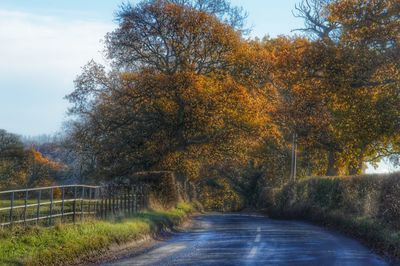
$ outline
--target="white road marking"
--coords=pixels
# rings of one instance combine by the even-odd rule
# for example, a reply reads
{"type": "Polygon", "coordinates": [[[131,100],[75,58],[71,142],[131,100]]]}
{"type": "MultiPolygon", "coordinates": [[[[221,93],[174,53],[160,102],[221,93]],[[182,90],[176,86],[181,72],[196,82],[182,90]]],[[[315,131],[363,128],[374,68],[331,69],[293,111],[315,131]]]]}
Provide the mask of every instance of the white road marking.
{"type": "Polygon", "coordinates": [[[253,258],[256,254],[258,250],[258,247],[254,246],[251,250],[249,254],[248,253],[248,258],[253,258]]]}
{"type": "Polygon", "coordinates": [[[260,234],[257,234],[255,240],[256,244],[258,242],[260,242],[261,236],[260,234]]]}

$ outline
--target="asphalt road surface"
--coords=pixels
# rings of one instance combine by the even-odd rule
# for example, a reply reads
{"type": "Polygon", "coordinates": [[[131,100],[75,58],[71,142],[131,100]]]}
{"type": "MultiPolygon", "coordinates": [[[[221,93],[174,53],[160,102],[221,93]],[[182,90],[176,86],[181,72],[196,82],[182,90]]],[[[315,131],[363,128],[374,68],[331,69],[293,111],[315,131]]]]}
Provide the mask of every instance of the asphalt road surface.
{"type": "Polygon", "coordinates": [[[186,232],[178,233],[166,241],[156,245],[140,255],[124,258],[107,265],[215,265],[219,266],[228,265],[315,265],[321,266],[330,265],[389,265],[386,261],[371,252],[358,242],[342,235],[324,229],[316,226],[301,222],[272,220],[260,215],[232,214],[209,214],[195,218],[194,227],[186,232]]]}

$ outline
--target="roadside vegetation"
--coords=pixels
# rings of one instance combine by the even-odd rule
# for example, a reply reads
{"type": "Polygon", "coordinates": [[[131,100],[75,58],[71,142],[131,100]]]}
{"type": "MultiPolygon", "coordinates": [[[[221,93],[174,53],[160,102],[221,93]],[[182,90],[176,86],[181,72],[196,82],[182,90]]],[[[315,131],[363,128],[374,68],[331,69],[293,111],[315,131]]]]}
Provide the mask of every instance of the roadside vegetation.
{"type": "Polygon", "coordinates": [[[183,222],[195,209],[193,205],[186,203],[179,203],[175,208],[164,210],[149,210],[138,214],[132,217],[122,218],[116,218],[112,220],[101,221],[95,220],[88,221],[75,225],[60,225],[49,228],[36,227],[22,228],[15,228],[12,230],[5,229],[0,232],[0,265],[68,265],[85,262],[90,262],[93,258],[93,254],[97,255],[106,252],[112,245],[122,245],[159,234],[163,230],[171,230],[176,226],[183,222]]]}
{"type": "MultiPolygon", "coordinates": [[[[400,6],[398,0],[300,0],[293,10],[295,15],[304,21],[304,27],[291,36],[251,38],[246,27],[246,13],[242,8],[233,6],[228,0],[144,0],[134,4],[124,3],[116,13],[117,27],[104,38],[106,66],[90,60],[75,81],[75,88],[66,98],[70,103],[70,120],[61,139],[50,143],[23,144],[19,137],[0,130],[0,187],[5,188],[35,186],[54,182],[107,183],[123,178],[141,179],[134,173],[161,171],[172,172],[184,190],[190,187],[207,209],[216,210],[264,209],[270,207],[297,218],[322,217],[325,224],[332,222],[373,242],[392,254],[398,255],[398,225],[394,220],[399,220],[399,207],[388,202],[398,202],[400,194],[388,192],[399,185],[389,177],[357,176],[364,172],[368,164],[377,165],[384,157],[398,167],[400,151],[400,6]],[[290,181],[291,148],[294,142],[297,146],[297,182],[290,181]],[[369,208],[380,211],[368,213],[369,208]],[[394,198],[383,198],[388,193],[394,198]]],[[[143,217],[132,224],[100,222],[106,236],[113,226],[123,240],[131,233],[149,230],[143,217]]],[[[58,230],[71,230],[72,234],[81,227],[66,226],[59,229],[36,229],[55,236],[58,230]]],[[[21,235],[14,239],[27,253],[37,249],[25,247],[23,243],[31,241],[21,235]]],[[[110,240],[99,237],[99,247],[106,241],[118,242],[120,238],[113,235],[110,240]]],[[[80,252],[88,247],[77,243],[80,252]]]]}
{"type": "Polygon", "coordinates": [[[51,160],[40,152],[33,146],[29,146],[24,144],[19,136],[0,129],[0,190],[8,190],[27,187],[44,186],[48,186],[56,184],[56,180],[62,176],[66,166],[63,163],[51,160]]]}
{"type": "Polygon", "coordinates": [[[300,0],[293,10],[294,15],[304,21],[304,26],[291,36],[250,38],[246,26],[246,13],[242,8],[234,6],[227,0],[145,0],[135,4],[125,3],[116,12],[117,27],[104,37],[104,52],[109,68],[93,61],[87,63],[75,80],[75,88],[66,98],[70,103],[69,113],[71,119],[65,124],[65,133],[49,143],[31,141],[23,143],[19,137],[4,131],[0,131],[0,185],[5,188],[34,186],[55,182],[100,183],[146,171],[173,171],[180,181],[194,183],[201,194],[210,196],[205,205],[218,209],[223,205],[259,207],[259,198],[266,184],[279,188],[290,180],[290,150],[294,135],[298,150],[298,177],[356,175],[364,171],[367,163],[377,164],[382,158],[389,158],[394,165],[399,164],[400,142],[400,100],[399,6],[396,0],[325,0],[300,0]],[[213,195],[218,195],[219,199],[213,202],[213,195]]]}
{"type": "Polygon", "coordinates": [[[400,259],[400,173],[390,175],[378,175],[335,177],[320,177],[310,178],[291,183],[279,190],[270,191],[269,199],[265,200],[269,203],[269,212],[273,217],[280,218],[304,219],[340,230],[361,240],[379,253],[400,259]]]}

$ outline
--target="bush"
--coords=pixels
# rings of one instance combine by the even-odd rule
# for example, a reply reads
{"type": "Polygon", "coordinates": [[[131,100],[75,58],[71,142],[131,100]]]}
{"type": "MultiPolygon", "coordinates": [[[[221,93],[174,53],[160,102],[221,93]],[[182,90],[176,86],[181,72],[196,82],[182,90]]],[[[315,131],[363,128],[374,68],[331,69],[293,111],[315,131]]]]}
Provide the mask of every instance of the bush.
{"type": "Polygon", "coordinates": [[[375,249],[400,258],[400,173],[388,175],[370,175],[339,177],[315,177],[301,180],[295,183],[290,183],[277,192],[271,193],[268,204],[270,212],[273,216],[280,217],[312,220],[321,224],[336,227],[361,239],[375,249]]]}
{"type": "Polygon", "coordinates": [[[351,177],[317,177],[302,180],[293,184],[289,184],[282,189],[281,192],[276,194],[277,199],[275,199],[275,206],[282,210],[307,207],[312,208],[317,208],[323,211],[339,211],[344,214],[354,216],[358,216],[376,219],[389,224],[398,229],[400,228],[400,174],[395,174],[382,176],[376,175],[370,175],[351,177]]]}
{"type": "Polygon", "coordinates": [[[114,181],[115,183],[136,184],[146,184],[149,188],[149,205],[160,205],[161,208],[170,208],[174,206],[181,200],[180,198],[179,187],[176,180],[174,173],[169,171],[149,171],[147,172],[139,172],[127,178],[121,178],[120,180],[114,181]]]}
{"type": "Polygon", "coordinates": [[[206,179],[200,186],[199,200],[206,210],[215,211],[237,211],[243,208],[244,203],[242,197],[238,192],[234,190],[232,186],[226,179],[222,178],[216,178],[214,179],[206,179]]]}

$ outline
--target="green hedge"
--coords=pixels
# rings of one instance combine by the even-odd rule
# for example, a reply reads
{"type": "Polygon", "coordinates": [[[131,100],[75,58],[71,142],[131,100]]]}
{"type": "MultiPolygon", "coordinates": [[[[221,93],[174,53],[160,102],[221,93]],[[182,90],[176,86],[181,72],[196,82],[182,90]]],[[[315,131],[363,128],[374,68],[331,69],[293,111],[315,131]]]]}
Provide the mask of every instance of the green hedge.
{"type": "Polygon", "coordinates": [[[287,185],[281,189],[268,192],[270,214],[277,217],[301,219],[307,219],[325,225],[337,228],[361,239],[371,247],[386,254],[400,258],[400,173],[390,175],[371,175],[340,177],[315,177],[301,180],[287,185]]]}

